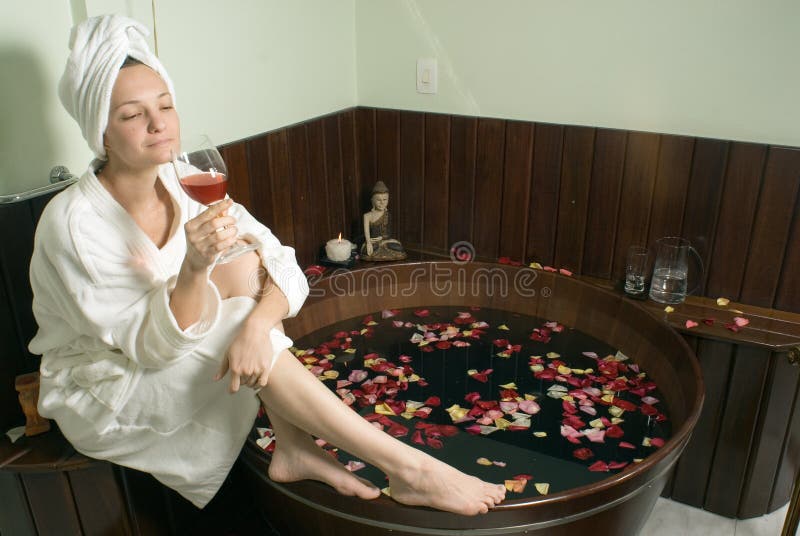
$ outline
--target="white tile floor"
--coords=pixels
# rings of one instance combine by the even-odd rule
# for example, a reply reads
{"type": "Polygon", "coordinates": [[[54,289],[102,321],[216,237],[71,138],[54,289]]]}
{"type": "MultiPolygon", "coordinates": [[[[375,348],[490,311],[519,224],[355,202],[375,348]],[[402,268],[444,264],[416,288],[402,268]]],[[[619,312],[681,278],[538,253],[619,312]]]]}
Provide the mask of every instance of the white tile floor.
{"type": "Polygon", "coordinates": [[[780,535],[788,507],[787,505],[768,515],[746,520],[734,520],[663,498],[659,498],[649,519],[639,536],[776,536],[780,535]]]}

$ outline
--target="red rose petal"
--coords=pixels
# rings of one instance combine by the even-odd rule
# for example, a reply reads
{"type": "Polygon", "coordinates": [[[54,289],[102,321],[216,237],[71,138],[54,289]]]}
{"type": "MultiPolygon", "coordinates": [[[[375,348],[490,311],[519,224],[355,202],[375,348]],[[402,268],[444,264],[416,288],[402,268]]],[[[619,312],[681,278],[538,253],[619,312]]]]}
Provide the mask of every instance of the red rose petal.
{"type": "Polygon", "coordinates": [[[429,436],[426,440],[426,444],[430,447],[436,449],[440,449],[443,447],[443,443],[438,439],[430,437],[429,436]]]}
{"type": "Polygon", "coordinates": [[[573,456],[576,458],[584,461],[594,457],[594,454],[589,448],[583,447],[577,449],[573,451],[573,456]]]}
{"type": "Polygon", "coordinates": [[[422,309],[414,311],[414,315],[421,318],[427,317],[430,315],[430,311],[427,309],[422,309]]]}
{"type": "Polygon", "coordinates": [[[589,470],[595,472],[606,472],[609,470],[609,466],[606,462],[602,461],[598,461],[589,466],[589,470]]]}
{"type": "Polygon", "coordinates": [[[441,399],[437,396],[430,396],[424,403],[425,407],[426,406],[438,407],[441,403],[441,399]]]}

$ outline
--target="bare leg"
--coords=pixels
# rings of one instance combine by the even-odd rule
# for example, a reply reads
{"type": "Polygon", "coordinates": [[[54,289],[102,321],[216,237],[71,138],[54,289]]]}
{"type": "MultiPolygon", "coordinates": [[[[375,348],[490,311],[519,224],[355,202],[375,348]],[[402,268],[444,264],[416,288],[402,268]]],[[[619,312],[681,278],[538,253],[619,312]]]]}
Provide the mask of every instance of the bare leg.
{"type": "Polygon", "coordinates": [[[343,403],[286,350],[275,363],[267,387],[261,390],[259,395],[273,415],[277,413],[297,427],[340,447],[383,470],[389,477],[393,499],[401,503],[428,506],[465,515],[483,514],[505,497],[505,488],[501,485],[490,484],[468,475],[380,431],[343,403]]]}
{"type": "Polygon", "coordinates": [[[271,424],[278,440],[269,467],[269,477],[276,482],[289,482],[307,479],[319,480],[330,485],[340,493],[346,495],[354,495],[364,499],[373,499],[380,495],[380,490],[368,481],[353,474],[317,445],[309,434],[280,417],[278,412],[268,410],[271,424]]]}
{"type": "MultiPolygon", "coordinates": [[[[483,514],[505,497],[505,489],[502,485],[490,484],[468,475],[380,431],[347,406],[293,357],[288,351],[284,351],[273,366],[268,385],[258,393],[269,413],[278,441],[270,472],[271,478],[280,481],[315,479],[328,483],[340,492],[365,498],[375,498],[377,490],[343,468],[314,444],[309,434],[320,437],[378,467],[389,476],[393,499],[409,505],[424,505],[465,515],[483,514]]],[[[249,254],[214,270],[212,276],[223,298],[245,294],[258,299],[258,288],[253,288],[251,274],[260,267],[256,254],[249,254]]]]}

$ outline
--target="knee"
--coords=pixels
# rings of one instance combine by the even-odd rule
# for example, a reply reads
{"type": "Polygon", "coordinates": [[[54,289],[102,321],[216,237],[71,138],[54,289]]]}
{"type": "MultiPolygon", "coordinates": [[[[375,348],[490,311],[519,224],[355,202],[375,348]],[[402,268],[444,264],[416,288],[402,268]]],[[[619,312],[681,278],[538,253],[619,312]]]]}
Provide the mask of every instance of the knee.
{"type": "Polygon", "coordinates": [[[248,296],[255,299],[259,294],[264,284],[267,274],[261,263],[259,255],[255,252],[248,252],[226,264],[216,265],[211,273],[210,278],[218,288],[222,299],[237,296],[248,296]]]}

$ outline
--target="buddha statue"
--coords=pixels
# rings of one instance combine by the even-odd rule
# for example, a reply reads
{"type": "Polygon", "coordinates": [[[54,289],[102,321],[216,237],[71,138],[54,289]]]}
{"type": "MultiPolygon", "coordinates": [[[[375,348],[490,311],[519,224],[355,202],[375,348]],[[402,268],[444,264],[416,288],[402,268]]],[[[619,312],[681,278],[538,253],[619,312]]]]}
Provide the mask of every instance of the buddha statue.
{"type": "Polygon", "coordinates": [[[361,248],[360,259],[370,261],[388,261],[403,260],[408,256],[399,241],[391,237],[390,219],[388,210],[389,196],[388,187],[381,181],[377,181],[373,188],[371,198],[372,209],[363,215],[363,221],[365,241],[361,248]]]}

